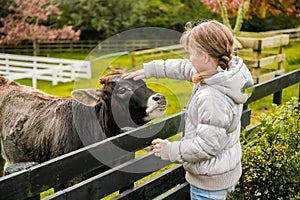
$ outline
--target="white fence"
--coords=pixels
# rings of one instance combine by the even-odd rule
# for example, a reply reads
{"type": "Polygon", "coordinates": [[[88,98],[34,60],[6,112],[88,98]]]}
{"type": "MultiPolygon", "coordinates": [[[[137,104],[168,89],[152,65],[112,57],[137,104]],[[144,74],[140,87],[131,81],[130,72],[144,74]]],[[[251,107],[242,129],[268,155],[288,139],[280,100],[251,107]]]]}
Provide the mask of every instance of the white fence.
{"type": "Polygon", "coordinates": [[[66,59],[55,58],[41,57],[25,56],[9,54],[0,54],[0,75],[5,77],[11,80],[15,80],[19,79],[30,78],[32,79],[32,87],[37,88],[37,80],[41,80],[52,81],[52,84],[55,85],[59,82],[69,82],[74,80],[78,78],[91,78],[91,66],[90,61],[86,61],[66,59]]]}

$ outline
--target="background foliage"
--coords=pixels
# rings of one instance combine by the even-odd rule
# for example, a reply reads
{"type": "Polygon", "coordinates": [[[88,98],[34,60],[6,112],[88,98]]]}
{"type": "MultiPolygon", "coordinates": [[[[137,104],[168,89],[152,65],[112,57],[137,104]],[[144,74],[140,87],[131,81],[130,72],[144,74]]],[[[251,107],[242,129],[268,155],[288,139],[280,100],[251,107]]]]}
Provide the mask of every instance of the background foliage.
{"type": "Polygon", "coordinates": [[[95,0],[91,1],[81,0],[57,0],[60,5],[59,7],[63,12],[59,23],[61,27],[64,24],[73,25],[75,29],[82,31],[82,39],[104,39],[123,31],[134,28],[143,27],[160,27],[172,29],[179,31],[183,31],[185,22],[192,20],[198,20],[210,18],[218,18],[218,14],[212,12],[197,0],[176,0],[172,1],[160,0],[141,0],[137,1],[131,0],[113,0],[109,1],[95,0]]]}
{"type": "Polygon", "coordinates": [[[55,20],[60,16],[60,12],[56,5],[52,1],[48,0],[25,0],[5,1],[1,0],[1,5],[6,11],[1,12],[0,16],[4,16],[0,20],[1,24],[0,31],[0,44],[17,44],[25,40],[30,41],[60,40],[79,40],[80,31],[76,31],[72,30],[72,26],[64,26],[60,28],[54,28],[48,24],[51,16],[55,20]]]}
{"type": "MultiPolygon", "coordinates": [[[[221,21],[221,17],[218,11],[218,5],[217,0],[212,1],[204,0],[176,0],[172,1],[162,0],[141,0],[137,1],[131,0],[53,0],[47,1],[50,6],[58,6],[60,13],[58,16],[49,15],[48,21],[41,23],[39,20],[39,25],[53,29],[61,29],[65,26],[73,27],[77,31],[81,31],[80,39],[97,39],[102,40],[121,32],[131,29],[141,27],[160,27],[172,29],[181,32],[184,30],[185,23],[189,21],[200,21],[206,19],[216,19],[221,21]]],[[[248,31],[262,31],[296,27],[300,25],[300,20],[299,1],[293,0],[285,0],[279,1],[269,0],[259,1],[251,0],[249,8],[242,29],[248,31]]],[[[11,4],[17,10],[17,2],[28,5],[38,0],[0,0],[0,16],[1,18],[0,29],[9,14],[14,14],[10,8],[11,4]]],[[[228,8],[228,14],[231,19],[231,23],[234,24],[238,6],[241,0],[229,0],[223,1],[228,8]]],[[[22,9],[30,13],[31,8],[22,9]]],[[[28,22],[29,18],[23,19],[28,22]]],[[[43,36],[44,34],[38,34],[43,36]]]]}
{"type": "MultiPolygon", "coordinates": [[[[281,29],[294,28],[300,25],[300,1],[296,0],[263,0],[259,1],[253,0],[248,0],[249,4],[246,9],[245,16],[243,16],[244,20],[242,28],[243,31],[247,31],[256,32],[281,29]]],[[[214,12],[221,14],[224,22],[227,23],[224,19],[228,17],[223,15],[225,10],[231,23],[232,28],[236,23],[238,16],[242,14],[239,10],[242,4],[246,3],[247,0],[223,0],[225,1],[217,0],[199,0],[204,4],[210,9],[214,12]],[[221,4],[225,9],[223,10],[221,8],[221,4]]]]}
{"type": "Polygon", "coordinates": [[[285,29],[294,28],[298,27],[300,24],[300,19],[294,15],[290,16],[289,16],[284,13],[279,14],[274,16],[270,13],[267,13],[265,18],[260,18],[256,16],[253,16],[244,21],[242,28],[243,31],[247,31],[252,32],[250,31],[256,32],[285,29]]]}

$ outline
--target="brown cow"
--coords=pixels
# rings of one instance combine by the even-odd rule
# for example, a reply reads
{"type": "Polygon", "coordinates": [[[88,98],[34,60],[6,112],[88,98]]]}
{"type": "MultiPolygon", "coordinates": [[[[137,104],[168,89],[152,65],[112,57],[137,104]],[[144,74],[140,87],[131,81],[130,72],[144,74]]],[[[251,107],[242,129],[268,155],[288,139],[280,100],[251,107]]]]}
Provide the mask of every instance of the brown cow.
{"type": "MultiPolygon", "coordinates": [[[[100,89],[83,89],[72,91],[72,97],[63,98],[49,95],[30,87],[17,84],[0,76],[0,139],[1,153],[7,165],[11,165],[24,162],[35,162],[40,163],[95,142],[120,133],[122,127],[135,127],[140,126],[148,122],[154,118],[162,116],[166,107],[166,102],[164,96],[153,91],[145,86],[144,81],[124,80],[118,75],[110,75],[100,80],[105,86],[100,89]]],[[[0,166],[0,173],[2,173],[3,166],[0,166]]]]}

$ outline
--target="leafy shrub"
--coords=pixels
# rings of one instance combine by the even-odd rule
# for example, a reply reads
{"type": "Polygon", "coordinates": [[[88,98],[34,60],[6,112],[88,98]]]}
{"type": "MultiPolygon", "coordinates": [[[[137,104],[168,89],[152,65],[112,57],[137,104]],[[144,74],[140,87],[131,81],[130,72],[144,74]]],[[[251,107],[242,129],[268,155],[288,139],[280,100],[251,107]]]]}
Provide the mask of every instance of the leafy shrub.
{"type": "Polygon", "coordinates": [[[258,119],[262,125],[258,127],[247,136],[244,131],[242,134],[243,156],[242,162],[243,166],[243,174],[236,188],[236,190],[230,197],[230,199],[300,199],[300,120],[296,97],[289,102],[280,106],[273,105],[273,111],[269,114],[262,114],[258,119]]]}

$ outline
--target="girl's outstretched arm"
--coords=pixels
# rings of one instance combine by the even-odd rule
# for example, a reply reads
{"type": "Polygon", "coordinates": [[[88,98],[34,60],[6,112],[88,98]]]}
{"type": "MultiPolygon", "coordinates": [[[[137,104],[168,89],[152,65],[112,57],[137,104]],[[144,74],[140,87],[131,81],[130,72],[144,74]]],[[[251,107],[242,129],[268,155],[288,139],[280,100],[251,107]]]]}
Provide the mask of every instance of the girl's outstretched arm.
{"type": "Polygon", "coordinates": [[[123,76],[122,74],[122,78],[127,79],[133,78],[133,80],[137,80],[146,78],[145,77],[145,74],[144,69],[139,69],[141,70],[138,70],[124,74],[123,76]]]}

